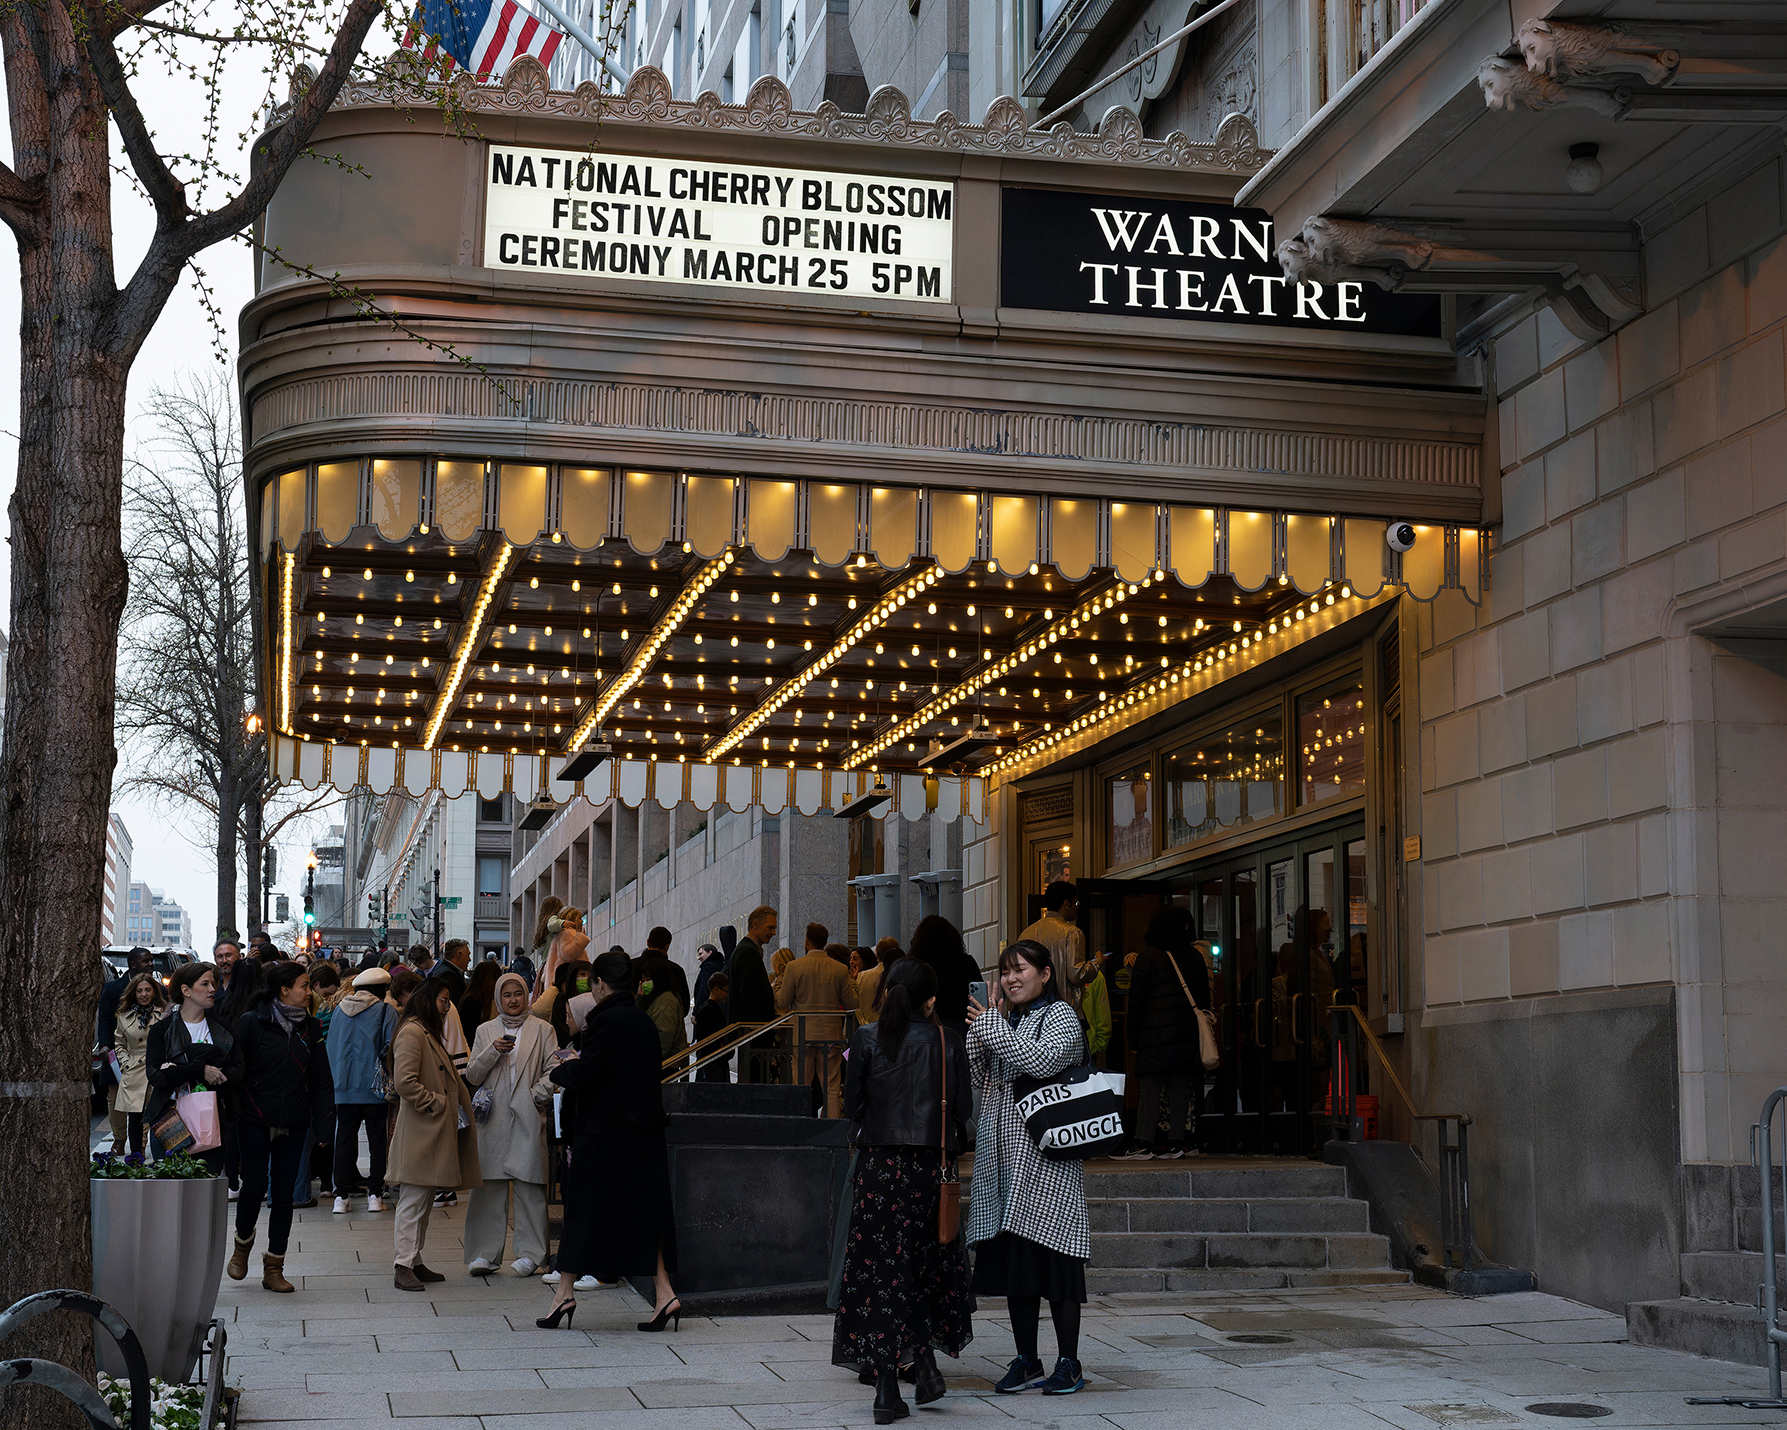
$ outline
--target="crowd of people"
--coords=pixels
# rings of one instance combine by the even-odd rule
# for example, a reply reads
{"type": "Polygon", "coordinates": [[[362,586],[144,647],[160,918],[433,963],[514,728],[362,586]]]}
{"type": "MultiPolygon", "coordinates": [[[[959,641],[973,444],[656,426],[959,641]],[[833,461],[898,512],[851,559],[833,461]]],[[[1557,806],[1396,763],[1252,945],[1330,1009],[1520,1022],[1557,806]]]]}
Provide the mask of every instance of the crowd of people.
{"type": "MultiPolygon", "coordinates": [[[[431,1212],[467,1193],[463,1258],[470,1275],[497,1274],[508,1247],[510,1272],[556,1285],[542,1328],[573,1324],[578,1292],[630,1278],[652,1281],[655,1305],[641,1332],[678,1326],[676,1229],[661,1089],[666,1067],[716,1081],[789,1081],[813,1087],[815,1113],[849,1119],[855,1152],[837,1281],[833,1359],[873,1387],[878,1425],[907,1415],[902,1378],[925,1405],[947,1393],[935,1353],[958,1356],[971,1339],[976,1295],[1006,1299],[1018,1352],[996,1390],[1071,1394],[1084,1385],[1078,1342],[1090,1242],[1082,1163],[1043,1156],[1017,1104],[1019,1079],[1048,1079],[1105,1054],[1112,1037],[1111,994],[1102,960],[1086,956],[1071,883],[1048,888],[1041,917],[1000,953],[996,975],[986,981],[952,922],[927,916],[909,938],[849,949],[809,922],[800,955],[776,943],[778,911],[765,905],[697,951],[693,988],[664,928],[653,929],[637,957],[618,946],[592,956],[580,910],[546,899],[530,944],[505,968],[452,939],[437,962],[425,948],[347,960],[287,958],[270,945],[217,944],[212,960],[181,966],[163,986],[142,949],[102,991],[95,1037],[114,1065],[113,1145],[159,1156],[157,1129],[182,1092],[212,1090],[223,1112],[220,1144],[197,1153],[228,1182],[237,1213],[230,1277],[245,1279],[265,1205],[264,1288],[292,1293],[283,1268],[294,1212],[332,1196],[335,1213],[393,1211],[393,1286],[414,1293],[446,1278],[424,1262],[431,1212]],[[967,1215],[957,1224],[957,1158],[972,1144],[977,1154],[967,1215]],[[565,1215],[556,1249],[549,1238],[548,1188],[559,1183],[565,1215]],[[1046,1301],[1057,1355],[1045,1372],[1038,1341],[1046,1301]]],[[[1148,928],[1147,946],[1116,970],[1140,1089],[1134,1156],[1184,1156],[1200,1077],[1197,1009],[1209,1007],[1209,972],[1184,911],[1165,905],[1148,928]],[[1169,1119],[1165,1142],[1155,1135],[1163,1099],[1169,1119]]]]}

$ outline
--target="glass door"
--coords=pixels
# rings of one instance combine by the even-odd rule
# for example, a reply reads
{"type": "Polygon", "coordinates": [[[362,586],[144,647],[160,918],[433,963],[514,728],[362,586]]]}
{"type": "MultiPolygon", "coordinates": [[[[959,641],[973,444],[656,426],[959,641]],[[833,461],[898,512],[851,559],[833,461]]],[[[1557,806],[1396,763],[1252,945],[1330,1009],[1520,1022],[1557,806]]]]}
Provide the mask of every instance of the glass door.
{"type": "MultiPolygon", "coordinates": [[[[1222,1057],[1220,1067],[1206,1076],[1197,1140],[1204,1151],[1316,1156],[1327,1137],[1326,1104],[1334,1089],[1329,1034],[1332,1007],[1358,998],[1367,967],[1364,835],[1362,827],[1351,823],[1231,857],[1218,864],[1190,871],[1179,897],[1189,897],[1199,945],[1212,967],[1212,995],[1222,1057]]],[[[1358,1068],[1340,1075],[1362,1076],[1358,1068]]]]}

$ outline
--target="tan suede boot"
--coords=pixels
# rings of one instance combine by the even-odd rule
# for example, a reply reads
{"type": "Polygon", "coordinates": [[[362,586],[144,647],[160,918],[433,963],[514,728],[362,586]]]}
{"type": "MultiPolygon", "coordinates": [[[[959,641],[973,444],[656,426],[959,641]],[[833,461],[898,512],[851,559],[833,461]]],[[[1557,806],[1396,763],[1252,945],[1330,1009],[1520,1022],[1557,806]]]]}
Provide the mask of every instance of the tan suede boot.
{"type": "Polygon", "coordinates": [[[248,1259],[254,1243],[253,1235],[245,1239],[239,1236],[234,1238],[234,1252],[226,1267],[227,1276],[238,1281],[245,1279],[248,1272],[248,1259]]]}
{"type": "Polygon", "coordinates": [[[263,1254],[263,1287],[270,1291],[282,1293],[294,1292],[297,1288],[287,1280],[283,1272],[284,1255],[263,1254]]]}

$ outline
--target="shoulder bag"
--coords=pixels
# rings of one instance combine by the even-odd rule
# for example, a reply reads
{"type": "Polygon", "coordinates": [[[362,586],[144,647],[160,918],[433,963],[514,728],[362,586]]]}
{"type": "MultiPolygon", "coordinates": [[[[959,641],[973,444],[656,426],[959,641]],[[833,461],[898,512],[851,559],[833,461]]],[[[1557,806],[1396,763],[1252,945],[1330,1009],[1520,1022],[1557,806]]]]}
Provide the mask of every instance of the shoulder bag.
{"type": "Polygon", "coordinates": [[[947,1095],[947,1066],[949,1049],[943,1029],[939,1028],[941,1059],[941,1108],[940,1131],[941,1179],[939,1191],[938,1242],[942,1245],[952,1244],[958,1237],[960,1224],[961,1187],[958,1173],[947,1152],[947,1134],[949,1122],[949,1107],[947,1095]]]}
{"type": "MultiPolygon", "coordinates": [[[[1101,1070],[1086,1052],[1083,1060],[1047,1078],[1020,1076],[1012,1081],[1015,1108],[1044,1159],[1068,1161],[1111,1156],[1124,1149],[1126,1141],[1122,1111],[1124,1075],[1101,1070]]],[[[1087,1051],[1082,1030],[1082,1052],[1087,1051]]]]}
{"type": "Polygon", "coordinates": [[[1216,1019],[1213,1011],[1197,1006],[1173,954],[1166,950],[1167,958],[1198,1021],[1201,1063],[1205,1071],[1212,1071],[1220,1067],[1220,1050],[1216,1034],[1216,1019]]]}

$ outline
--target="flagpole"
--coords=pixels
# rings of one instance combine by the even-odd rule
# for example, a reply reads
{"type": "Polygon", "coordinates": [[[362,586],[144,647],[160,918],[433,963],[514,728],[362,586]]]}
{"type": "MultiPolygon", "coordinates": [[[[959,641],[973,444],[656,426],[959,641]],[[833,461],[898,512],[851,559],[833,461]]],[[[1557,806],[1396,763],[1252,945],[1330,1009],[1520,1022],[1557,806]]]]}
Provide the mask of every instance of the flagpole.
{"type": "Polygon", "coordinates": [[[605,48],[588,35],[555,0],[538,0],[539,4],[555,19],[569,36],[583,46],[615,81],[624,86],[630,77],[610,60],[605,48]]]}

